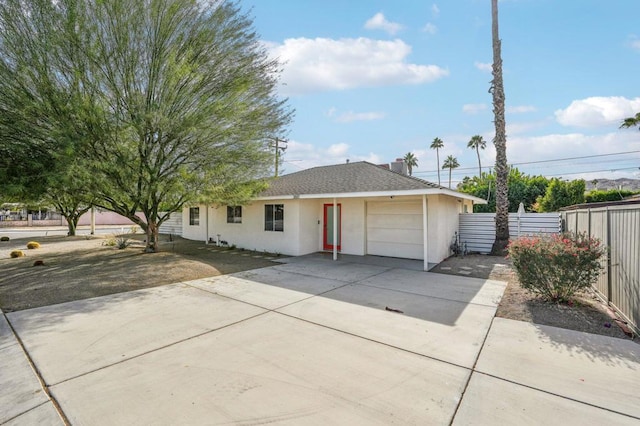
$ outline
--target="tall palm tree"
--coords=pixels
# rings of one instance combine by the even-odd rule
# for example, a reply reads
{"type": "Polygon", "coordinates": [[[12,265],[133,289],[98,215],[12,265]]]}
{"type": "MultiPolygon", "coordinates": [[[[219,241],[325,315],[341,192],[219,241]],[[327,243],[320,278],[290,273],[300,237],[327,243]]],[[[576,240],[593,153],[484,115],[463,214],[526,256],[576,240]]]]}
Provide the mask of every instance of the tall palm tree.
{"type": "Polygon", "coordinates": [[[458,168],[459,164],[456,158],[451,155],[449,155],[445,160],[443,164],[442,169],[444,169],[448,168],[449,170],[449,188],[451,188],[451,175],[452,169],[458,168]]]}
{"type": "Polygon", "coordinates": [[[624,119],[620,127],[623,128],[629,128],[633,127],[638,126],[638,127],[640,131],[640,112],[639,112],[633,117],[629,117],[624,119]]]}
{"type": "Polygon", "coordinates": [[[436,136],[430,146],[431,149],[435,149],[437,154],[437,160],[438,180],[438,185],[441,185],[440,176],[439,150],[441,148],[443,148],[444,144],[442,140],[436,136]]]}
{"type": "Polygon", "coordinates": [[[479,170],[479,175],[477,175],[481,178],[482,177],[481,166],[481,162],[479,154],[480,149],[484,150],[486,147],[486,141],[483,140],[482,136],[478,135],[474,135],[468,143],[467,147],[476,150],[478,160],[479,170]]]}
{"type": "Polygon", "coordinates": [[[412,171],[413,167],[417,167],[418,165],[418,161],[414,154],[412,152],[408,152],[403,158],[404,161],[407,166],[408,170],[409,176],[412,176],[412,171]]]}
{"type": "Polygon", "coordinates": [[[506,153],[505,97],[502,72],[501,41],[499,37],[498,12],[498,0],[491,0],[492,21],[493,77],[491,83],[490,92],[493,98],[493,105],[495,132],[494,143],[496,150],[496,160],[495,164],[496,176],[496,215],[495,219],[496,225],[496,237],[492,249],[492,255],[504,255],[509,241],[508,206],[508,167],[506,153]]]}

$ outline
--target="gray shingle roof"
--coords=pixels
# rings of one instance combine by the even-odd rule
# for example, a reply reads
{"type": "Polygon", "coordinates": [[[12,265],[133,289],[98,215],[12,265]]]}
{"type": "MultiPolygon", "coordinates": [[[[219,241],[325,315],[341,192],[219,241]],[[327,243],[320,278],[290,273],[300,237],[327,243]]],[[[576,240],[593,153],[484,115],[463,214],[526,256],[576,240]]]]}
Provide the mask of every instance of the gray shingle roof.
{"type": "Polygon", "coordinates": [[[259,196],[265,197],[301,195],[306,194],[329,194],[386,191],[396,191],[445,188],[418,178],[403,175],[364,161],[335,165],[317,167],[293,173],[276,178],[270,182],[270,187],[259,196]]]}

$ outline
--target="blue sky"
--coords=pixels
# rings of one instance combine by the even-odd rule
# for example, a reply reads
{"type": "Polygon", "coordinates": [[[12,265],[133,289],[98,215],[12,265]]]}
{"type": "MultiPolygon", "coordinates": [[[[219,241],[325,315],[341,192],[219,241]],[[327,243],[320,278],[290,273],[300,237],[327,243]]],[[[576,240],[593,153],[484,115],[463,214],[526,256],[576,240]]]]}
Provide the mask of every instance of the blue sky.
{"type": "MultiPolygon", "coordinates": [[[[413,175],[437,182],[436,152],[427,148],[436,136],[446,143],[439,157],[454,155],[462,166],[452,174],[454,182],[478,173],[476,153],[465,147],[472,135],[479,134],[487,141],[487,149],[480,154],[484,170],[494,164],[492,99],[488,91],[491,78],[491,17],[489,0],[450,0],[437,2],[405,0],[241,0],[240,5],[254,17],[254,26],[271,54],[284,62],[279,94],[287,97],[296,114],[288,134],[289,144],[283,169],[288,173],[314,166],[364,160],[383,164],[412,151],[419,159],[413,175]]],[[[507,106],[507,160],[527,173],[566,178],[640,178],[640,131],[618,129],[621,120],[640,111],[640,0],[504,0],[499,2],[504,77],[507,106]],[[553,160],[588,156],[595,157],[560,161],[553,160]],[[636,151],[629,154],[604,156],[600,155],[636,151]]]]}

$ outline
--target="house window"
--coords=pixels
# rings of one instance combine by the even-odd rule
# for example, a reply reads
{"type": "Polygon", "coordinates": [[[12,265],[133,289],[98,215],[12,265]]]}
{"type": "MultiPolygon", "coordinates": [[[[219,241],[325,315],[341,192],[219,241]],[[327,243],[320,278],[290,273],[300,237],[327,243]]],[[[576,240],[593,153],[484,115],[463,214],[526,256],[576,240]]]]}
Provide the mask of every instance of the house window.
{"type": "Polygon", "coordinates": [[[227,206],[227,223],[242,223],[242,206],[227,206]]]}
{"type": "Polygon", "coordinates": [[[269,204],[265,206],[265,231],[283,231],[284,208],[284,204],[269,204]]]}
{"type": "Polygon", "coordinates": [[[189,210],[189,224],[195,226],[199,225],[199,207],[191,207],[189,210]]]}

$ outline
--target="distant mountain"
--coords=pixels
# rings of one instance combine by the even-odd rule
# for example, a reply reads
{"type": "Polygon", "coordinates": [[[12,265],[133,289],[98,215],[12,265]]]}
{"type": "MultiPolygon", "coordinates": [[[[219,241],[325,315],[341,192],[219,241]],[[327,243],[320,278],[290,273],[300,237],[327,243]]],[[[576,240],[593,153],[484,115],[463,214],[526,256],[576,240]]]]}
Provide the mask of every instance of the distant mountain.
{"type": "Polygon", "coordinates": [[[586,186],[586,190],[589,191],[594,189],[603,190],[607,190],[618,189],[634,191],[640,191],[640,179],[618,178],[620,179],[597,179],[595,185],[593,180],[585,180],[586,186]]]}

